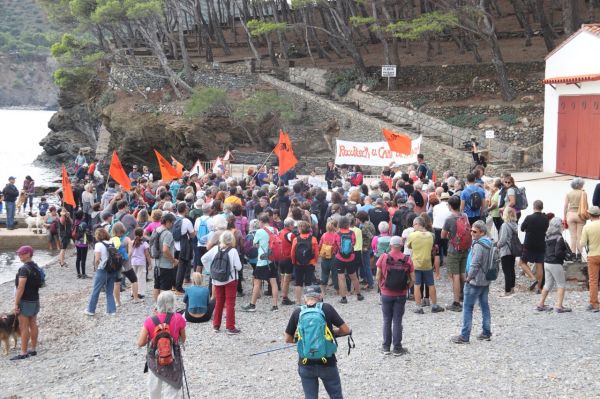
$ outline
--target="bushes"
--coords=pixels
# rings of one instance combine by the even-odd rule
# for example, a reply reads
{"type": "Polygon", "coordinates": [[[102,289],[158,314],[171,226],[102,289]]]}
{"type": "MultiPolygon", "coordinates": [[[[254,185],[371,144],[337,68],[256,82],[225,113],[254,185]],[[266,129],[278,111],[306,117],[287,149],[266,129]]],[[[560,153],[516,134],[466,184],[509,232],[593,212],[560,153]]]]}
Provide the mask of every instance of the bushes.
{"type": "Polygon", "coordinates": [[[356,68],[349,69],[339,70],[331,74],[329,78],[326,82],[326,86],[329,92],[331,93],[335,91],[338,96],[343,97],[349,92],[349,90],[358,84],[363,84],[374,89],[379,83],[379,76],[362,76],[356,68]]]}
{"type": "Polygon", "coordinates": [[[506,125],[512,126],[513,125],[517,123],[517,119],[518,119],[517,115],[512,113],[504,113],[499,116],[499,117],[502,121],[506,123],[506,125]]]}
{"type": "Polygon", "coordinates": [[[484,114],[478,114],[462,113],[446,118],[446,121],[450,124],[458,127],[467,128],[475,128],[481,123],[487,119],[484,114]]]}

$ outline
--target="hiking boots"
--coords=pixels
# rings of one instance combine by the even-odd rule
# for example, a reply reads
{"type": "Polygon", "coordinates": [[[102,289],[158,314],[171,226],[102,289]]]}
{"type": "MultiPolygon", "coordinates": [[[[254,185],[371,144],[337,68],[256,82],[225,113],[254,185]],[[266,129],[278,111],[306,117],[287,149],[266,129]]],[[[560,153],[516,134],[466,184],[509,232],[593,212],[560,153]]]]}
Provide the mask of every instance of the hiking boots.
{"type": "Polygon", "coordinates": [[[477,338],[478,340],[483,341],[490,341],[491,339],[491,335],[487,335],[483,333],[482,333],[477,336],[477,338]]]}
{"type": "Polygon", "coordinates": [[[288,297],[284,297],[282,300],[281,304],[284,305],[294,305],[295,303],[295,302],[290,300],[288,297]]]}
{"type": "Polygon", "coordinates": [[[343,304],[347,304],[348,302],[347,298],[346,297],[342,297],[339,301],[339,303],[343,304]]]}
{"type": "Polygon", "coordinates": [[[462,307],[460,304],[460,303],[453,302],[452,304],[447,306],[446,309],[450,311],[458,312],[462,312],[462,307]]]}
{"type": "Polygon", "coordinates": [[[227,329],[226,332],[227,335],[237,335],[241,333],[241,330],[237,328],[232,328],[234,329],[227,329]]]}
{"type": "Polygon", "coordinates": [[[434,313],[444,312],[444,308],[436,304],[434,304],[431,309],[431,312],[434,313]]]}
{"type": "Polygon", "coordinates": [[[470,342],[462,336],[460,335],[456,336],[451,339],[451,342],[458,344],[467,344],[470,342]]]}
{"type": "Polygon", "coordinates": [[[254,312],[256,311],[256,307],[255,305],[250,303],[250,304],[243,306],[242,305],[242,310],[248,312],[254,312]]]}
{"type": "Polygon", "coordinates": [[[391,353],[390,348],[391,347],[382,345],[381,352],[384,355],[390,355],[391,353]]]}
{"type": "Polygon", "coordinates": [[[363,301],[365,299],[363,295],[359,293],[357,295],[357,300],[359,301],[363,301]]]}
{"type": "Polygon", "coordinates": [[[392,354],[393,352],[393,356],[401,356],[408,353],[408,352],[409,351],[402,347],[398,348],[394,348],[392,354]]]}
{"type": "Polygon", "coordinates": [[[414,313],[419,314],[424,314],[424,311],[422,307],[418,305],[418,306],[415,310],[414,308],[414,313]]]}

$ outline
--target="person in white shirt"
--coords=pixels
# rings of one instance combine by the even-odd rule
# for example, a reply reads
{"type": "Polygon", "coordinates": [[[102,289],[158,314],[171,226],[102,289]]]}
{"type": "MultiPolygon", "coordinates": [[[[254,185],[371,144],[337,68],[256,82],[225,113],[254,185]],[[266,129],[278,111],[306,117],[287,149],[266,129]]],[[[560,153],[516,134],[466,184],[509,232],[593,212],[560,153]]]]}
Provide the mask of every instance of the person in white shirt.
{"type": "Polygon", "coordinates": [[[440,193],[440,203],[434,206],[432,212],[432,216],[433,220],[432,225],[434,230],[436,243],[438,245],[440,258],[440,266],[444,265],[443,264],[444,258],[447,252],[448,239],[441,239],[441,233],[446,219],[452,214],[448,206],[448,200],[451,196],[446,192],[440,193]]]}
{"type": "MultiPolygon", "coordinates": [[[[187,217],[188,209],[186,202],[180,202],[177,206],[177,211],[176,220],[182,219],[181,220],[181,241],[174,241],[175,251],[175,255],[178,260],[178,264],[176,278],[176,295],[184,295],[183,284],[187,274],[189,280],[189,275],[191,271],[191,263],[193,256],[192,238],[196,236],[196,232],[192,223],[187,217]]],[[[178,225],[177,221],[175,221],[174,227],[178,225]]]]}

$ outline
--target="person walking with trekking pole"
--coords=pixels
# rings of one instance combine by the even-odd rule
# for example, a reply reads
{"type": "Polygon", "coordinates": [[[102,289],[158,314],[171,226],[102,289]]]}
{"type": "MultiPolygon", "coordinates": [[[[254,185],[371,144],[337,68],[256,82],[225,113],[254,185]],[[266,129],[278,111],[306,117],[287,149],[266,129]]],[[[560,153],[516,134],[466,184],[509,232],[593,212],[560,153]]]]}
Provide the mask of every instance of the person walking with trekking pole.
{"type": "Polygon", "coordinates": [[[286,328],[284,338],[286,343],[296,343],[299,356],[298,365],[298,373],[301,379],[305,399],[318,399],[319,379],[321,380],[328,394],[331,399],[343,399],[341,380],[338,369],[335,353],[337,349],[336,337],[351,335],[351,330],[330,303],[322,303],[321,287],[313,285],[304,288],[304,305],[295,309],[286,328]]]}

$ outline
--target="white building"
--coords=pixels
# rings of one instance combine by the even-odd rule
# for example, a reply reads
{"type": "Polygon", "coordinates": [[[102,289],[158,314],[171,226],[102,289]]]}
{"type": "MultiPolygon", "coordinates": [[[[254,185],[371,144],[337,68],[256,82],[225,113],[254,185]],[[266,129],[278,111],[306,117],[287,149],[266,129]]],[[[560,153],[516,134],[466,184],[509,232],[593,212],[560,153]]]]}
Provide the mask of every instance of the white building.
{"type": "Polygon", "coordinates": [[[587,24],[575,33],[555,49],[546,57],[545,83],[545,99],[543,165],[544,171],[561,173],[592,178],[600,179],[600,24],[587,24]]]}

